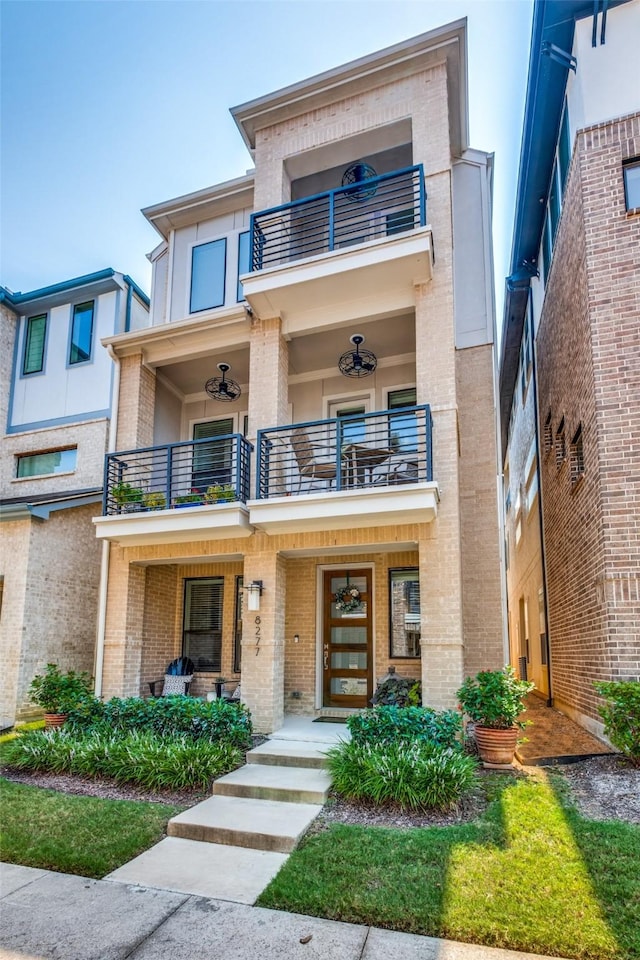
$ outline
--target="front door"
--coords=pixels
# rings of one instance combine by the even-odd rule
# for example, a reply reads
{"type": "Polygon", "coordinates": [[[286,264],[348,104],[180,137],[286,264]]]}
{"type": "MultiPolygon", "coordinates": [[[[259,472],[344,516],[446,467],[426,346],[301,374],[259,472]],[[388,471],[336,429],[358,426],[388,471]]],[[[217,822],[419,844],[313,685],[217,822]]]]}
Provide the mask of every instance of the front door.
{"type": "Polygon", "coordinates": [[[372,621],[371,570],[367,569],[324,571],[323,584],[323,707],[366,708],[373,694],[372,621]]]}

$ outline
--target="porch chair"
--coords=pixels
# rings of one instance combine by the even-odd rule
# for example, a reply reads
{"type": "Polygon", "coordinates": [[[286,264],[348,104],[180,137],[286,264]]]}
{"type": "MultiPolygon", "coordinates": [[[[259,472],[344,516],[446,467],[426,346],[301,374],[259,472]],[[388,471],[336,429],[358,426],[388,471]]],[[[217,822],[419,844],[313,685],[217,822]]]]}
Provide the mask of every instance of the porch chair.
{"type": "Polygon", "coordinates": [[[322,460],[315,456],[315,449],[306,431],[302,428],[296,428],[291,434],[291,444],[297,463],[299,476],[298,481],[297,493],[300,492],[303,478],[307,479],[310,485],[315,481],[328,482],[329,488],[336,477],[336,465],[334,461],[322,460]]]}
{"type": "Polygon", "coordinates": [[[190,658],[183,656],[172,661],[168,666],[162,679],[149,682],[149,688],[152,696],[187,695],[193,678],[194,668],[194,663],[190,658]],[[163,684],[161,693],[155,693],[160,684],[163,684]]]}

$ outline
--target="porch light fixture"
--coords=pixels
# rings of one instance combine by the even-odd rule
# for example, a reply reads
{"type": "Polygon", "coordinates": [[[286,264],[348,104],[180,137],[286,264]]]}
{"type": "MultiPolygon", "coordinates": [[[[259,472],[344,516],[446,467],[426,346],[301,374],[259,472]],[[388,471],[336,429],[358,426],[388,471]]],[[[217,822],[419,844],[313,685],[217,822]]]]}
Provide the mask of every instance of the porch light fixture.
{"type": "Polygon", "coordinates": [[[211,398],[219,401],[230,402],[238,399],[241,394],[241,389],[239,384],[233,379],[226,379],[226,375],[231,368],[228,363],[218,363],[217,366],[222,375],[221,377],[214,377],[208,380],[205,385],[205,391],[211,398]]]}
{"type": "Polygon", "coordinates": [[[247,593],[247,609],[250,611],[258,611],[260,608],[260,599],[263,588],[263,580],[255,580],[245,586],[244,589],[247,593]]]}
{"type": "Polygon", "coordinates": [[[377,366],[377,358],[372,352],[366,349],[360,349],[365,339],[363,335],[359,334],[355,334],[350,337],[350,342],[355,346],[355,350],[348,350],[339,357],[338,365],[341,373],[346,376],[350,377],[361,378],[369,375],[373,373],[377,366]]]}

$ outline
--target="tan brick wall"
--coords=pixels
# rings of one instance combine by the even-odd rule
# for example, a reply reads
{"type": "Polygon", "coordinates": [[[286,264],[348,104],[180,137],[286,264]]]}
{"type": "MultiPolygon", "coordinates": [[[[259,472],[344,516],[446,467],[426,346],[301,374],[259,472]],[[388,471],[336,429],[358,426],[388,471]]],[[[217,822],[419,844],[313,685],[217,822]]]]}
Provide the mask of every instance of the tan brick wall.
{"type": "Polygon", "coordinates": [[[153,445],[154,408],[155,402],[155,374],[143,364],[142,355],[124,356],[120,362],[120,383],[118,403],[118,424],[116,449],[125,450],[153,445]]]}
{"type": "Polygon", "coordinates": [[[18,717],[28,711],[27,692],[32,679],[49,662],[56,662],[64,669],[93,671],[99,574],[101,548],[94,536],[91,520],[94,506],[52,512],[48,521],[29,520],[4,523],[2,532],[3,548],[0,574],[4,574],[3,608],[0,623],[0,651],[8,667],[3,684],[3,712],[16,709],[18,717]]]}
{"type": "Polygon", "coordinates": [[[482,669],[502,668],[505,661],[503,634],[497,484],[496,415],[493,386],[493,347],[488,345],[459,351],[456,355],[457,388],[459,419],[460,465],[460,492],[463,629],[465,649],[464,669],[466,675],[473,675],[482,669]]]}
{"type": "Polygon", "coordinates": [[[635,116],[578,133],[538,335],[540,429],[551,411],[554,433],[564,416],[568,445],[578,425],[582,425],[585,471],[581,480],[572,486],[568,461],[557,466],[552,452],[544,458],[542,468],[544,531],[548,570],[549,611],[554,693],[557,702],[592,725],[597,723],[597,702],[591,683],[596,680],[640,675],[640,455],[640,341],[638,319],[640,312],[640,217],[625,214],[622,160],[640,154],[640,116],[635,116]]]}

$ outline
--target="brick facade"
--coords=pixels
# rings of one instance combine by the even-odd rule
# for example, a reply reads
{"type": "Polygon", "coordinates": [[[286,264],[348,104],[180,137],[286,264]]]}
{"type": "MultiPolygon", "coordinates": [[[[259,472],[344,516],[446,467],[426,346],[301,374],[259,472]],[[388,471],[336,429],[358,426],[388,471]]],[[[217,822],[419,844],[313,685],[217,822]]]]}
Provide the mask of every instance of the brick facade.
{"type": "Polygon", "coordinates": [[[594,680],[640,676],[640,423],[640,283],[640,216],[625,211],[622,162],[640,155],[640,115],[579,131],[570,171],[538,333],[539,406],[540,432],[550,412],[555,435],[564,418],[567,449],[579,426],[582,430],[584,474],[572,483],[570,456],[557,463],[553,448],[544,456],[541,469],[545,547],[547,556],[551,648],[554,695],[559,705],[594,729],[599,729],[597,701],[592,685],[594,680]]]}

